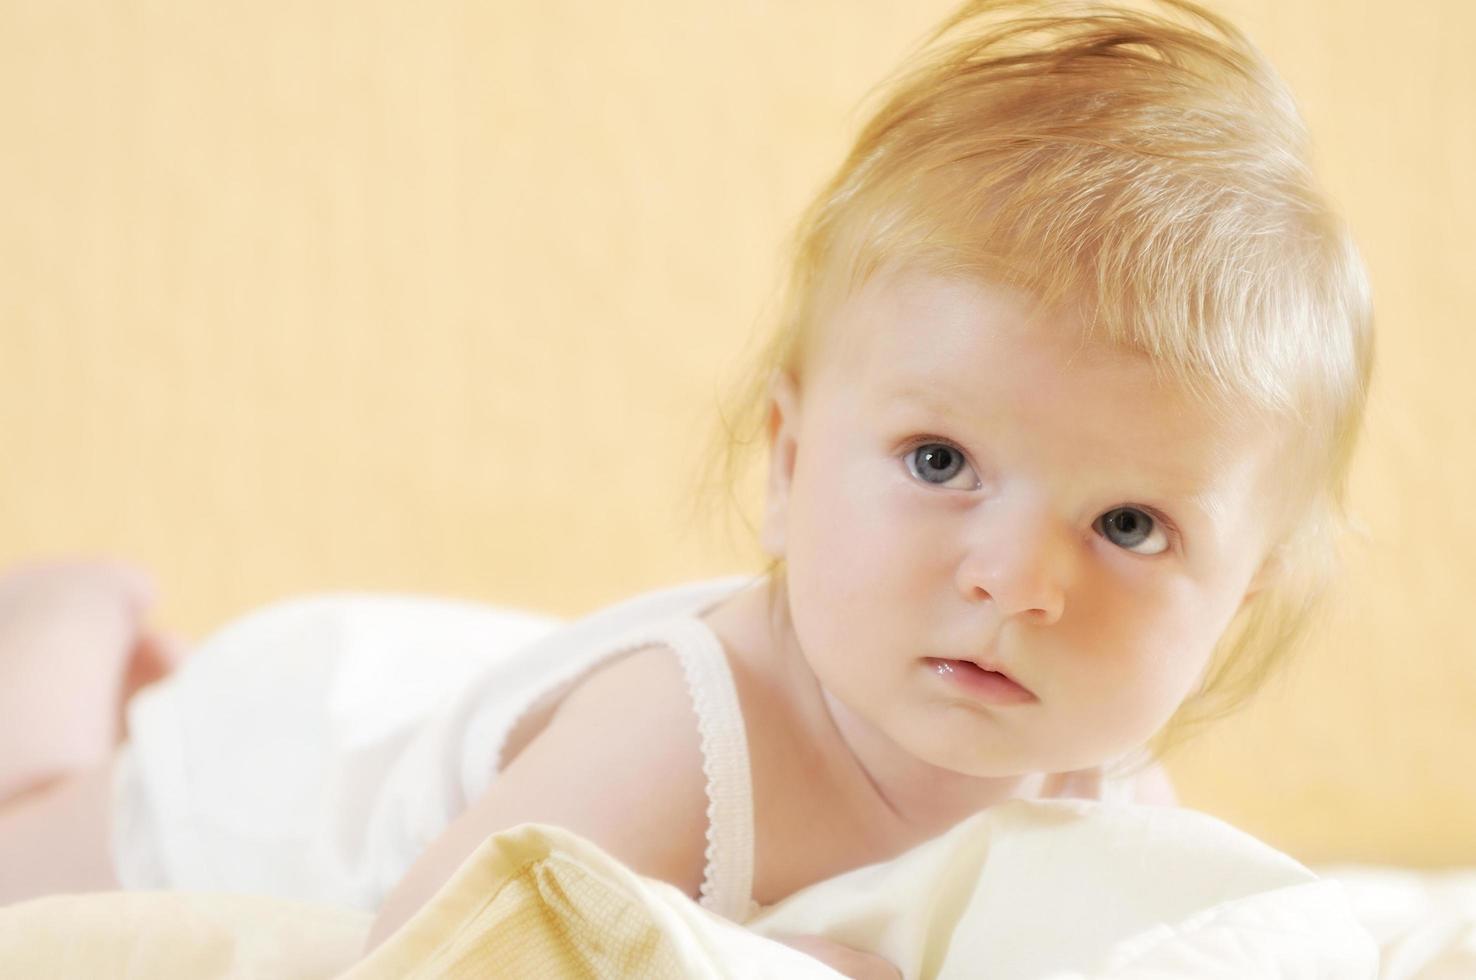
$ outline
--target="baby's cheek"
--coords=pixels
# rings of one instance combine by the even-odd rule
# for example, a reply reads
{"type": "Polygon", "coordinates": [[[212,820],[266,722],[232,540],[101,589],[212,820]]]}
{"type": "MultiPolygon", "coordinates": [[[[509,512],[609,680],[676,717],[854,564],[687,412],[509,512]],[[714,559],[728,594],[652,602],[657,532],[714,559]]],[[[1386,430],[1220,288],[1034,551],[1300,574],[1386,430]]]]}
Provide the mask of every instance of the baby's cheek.
{"type": "Polygon", "coordinates": [[[864,600],[886,579],[889,569],[895,565],[893,538],[895,526],[873,495],[855,486],[839,481],[822,492],[807,494],[797,516],[796,537],[802,540],[792,561],[805,563],[828,598],[842,602],[864,600]]]}
{"type": "Polygon", "coordinates": [[[1136,702],[1145,707],[1175,698],[1191,682],[1206,654],[1204,624],[1198,622],[1192,608],[1167,596],[1141,592],[1125,593],[1118,590],[1102,589],[1076,596],[1075,613],[1060,625],[1071,627],[1071,642],[1081,668],[1094,674],[1102,684],[1118,689],[1123,702],[1136,702]]]}
{"type": "Polygon", "coordinates": [[[827,616],[824,611],[846,603],[853,587],[846,573],[853,563],[853,544],[840,531],[841,515],[820,505],[812,496],[796,497],[792,503],[786,555],[786,577],[791,612],[803,643],[807,646],[828,646],[835,640],[830,635],[833,617],[827,616]]]}
{"type": "Polygon", "coordinates": [[[838,492],[806,513],[804,545],[794,553],[790,596],[796,630],[814,669],[833,673],[822,678],[833,693],[855,699],[863,693],[849,688],[871,674],[852,670],[858,658],[871,660],[904,640],[916,640],[916,627],[907,612],[920,606],[912,576],[898,550],[895,522],[888,521],[869,500],[853,492],[838,492]]]}

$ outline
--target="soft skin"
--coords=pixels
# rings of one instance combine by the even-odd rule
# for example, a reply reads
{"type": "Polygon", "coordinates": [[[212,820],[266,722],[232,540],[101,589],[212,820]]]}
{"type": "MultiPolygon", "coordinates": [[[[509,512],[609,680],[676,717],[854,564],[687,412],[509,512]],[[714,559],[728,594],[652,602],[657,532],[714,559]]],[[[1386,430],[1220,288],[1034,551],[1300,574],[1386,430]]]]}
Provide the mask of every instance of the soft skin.
{"type": "Polygon", "coordinates": [[[779,376],[769,422],[774,448],[762,542],[785,565],[788,635],[783,639],[811,668],[842,736],[881,791],[900,805],[926,809],[928,798],[969,796],[974,781],[983,800],[1023,774],[1095,767],[1140,747],[1165,723],[1202,678],[1216,643],[1264,569],[1273,528],[1268,502],[1278,441],[1265,421],[1216,411],[1158,377],[1146,356],[1084,344],[1080,323],[1068,314],[1042,312],[1006,288],[905,269],[874,277],[825,321],[801,377],[779,376]],[[982,703],[939,674],[928,657],[987,661],[1031,691],[1035,700],[1013,706],[982,703]]]}

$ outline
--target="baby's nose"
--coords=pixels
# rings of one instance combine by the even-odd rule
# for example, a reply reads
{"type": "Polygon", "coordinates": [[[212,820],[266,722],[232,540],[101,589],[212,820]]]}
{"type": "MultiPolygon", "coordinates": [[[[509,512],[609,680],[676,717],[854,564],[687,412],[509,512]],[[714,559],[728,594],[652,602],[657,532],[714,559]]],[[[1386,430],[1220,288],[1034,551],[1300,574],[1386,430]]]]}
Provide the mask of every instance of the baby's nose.
{"type": "Polygon", "coordinates": [[[1049,625],[1059,620],[1064,613],[1072,543],[1068,534],[1045,515],[1028,516],[1013,508],[1013,513],[990,520],[965,551],[957,569],[957,585],[967,600],[993,602],[1002,616],[1020,616],[1038,625],[1049,625]]]}

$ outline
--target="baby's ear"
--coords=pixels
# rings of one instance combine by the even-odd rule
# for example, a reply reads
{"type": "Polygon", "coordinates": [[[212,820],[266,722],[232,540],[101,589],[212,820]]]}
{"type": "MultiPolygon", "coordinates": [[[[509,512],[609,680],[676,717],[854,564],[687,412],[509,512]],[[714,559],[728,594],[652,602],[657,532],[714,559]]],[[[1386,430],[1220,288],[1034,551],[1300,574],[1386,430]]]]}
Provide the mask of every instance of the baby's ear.
{"type": "Polygon", "coordinates": [[[790,373],[781,369],[775,372],[770,385],[767,415],[765,426],[770,446],[766,497],[760,531],[760,543],[765,553],[774,558],[784,558],[787,517],[787,507],[797,451],[799,391],[797,382],[790,373]]]}

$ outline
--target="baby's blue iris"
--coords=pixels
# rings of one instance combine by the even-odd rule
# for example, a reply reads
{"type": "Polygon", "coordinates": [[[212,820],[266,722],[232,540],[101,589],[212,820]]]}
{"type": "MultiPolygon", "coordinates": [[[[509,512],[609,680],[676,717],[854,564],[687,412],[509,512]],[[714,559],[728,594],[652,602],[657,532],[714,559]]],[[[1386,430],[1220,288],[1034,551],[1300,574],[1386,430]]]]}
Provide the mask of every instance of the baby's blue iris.
{"type": "Polygon", "coordinates": [[[924,444],[909,452],[909,467],[918,478],[930,483],[947,483],[959,473],[964,464],[962,454],[957,450],[944,444],[924,444]]]}
{"type": "Polygon", "coordinates": [[[1115,544],[1125,548],[1132,548],[1143,543],[1153,531],[1153,519],[1142,511],[1132,508],[1118,508],[1104,514],[1101,520],[1104,535],[1115,544]]]}

